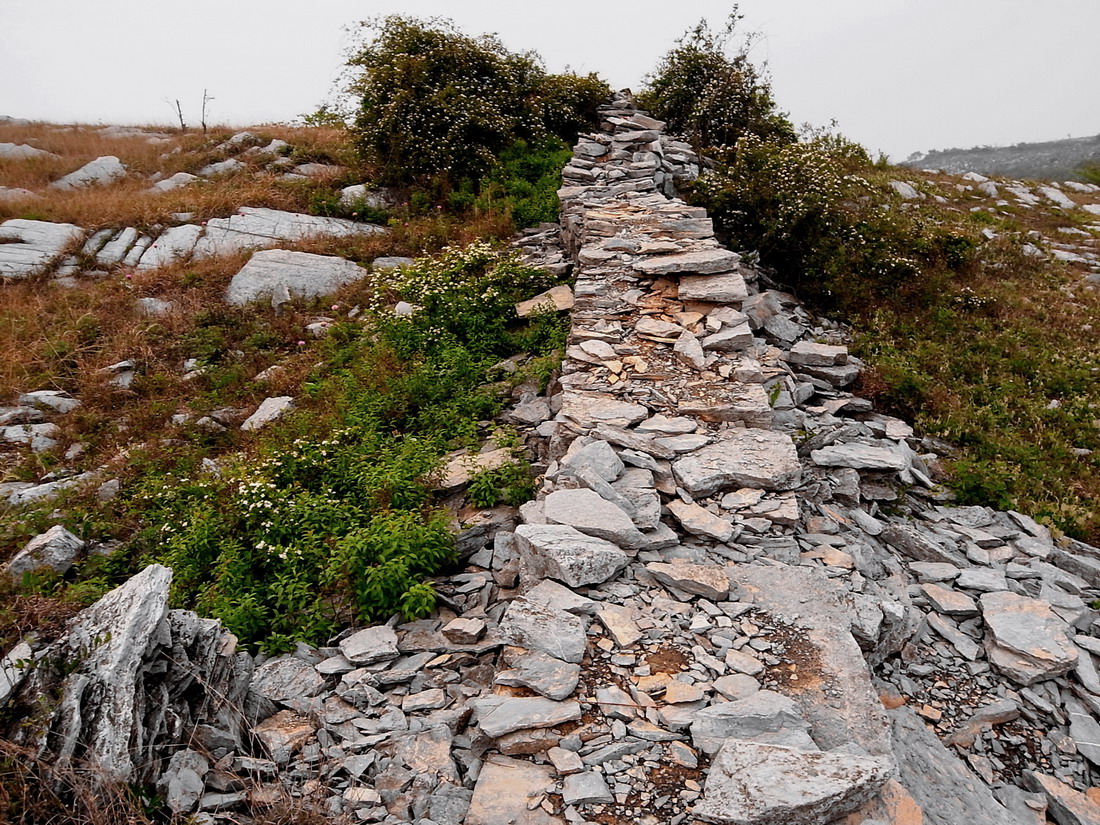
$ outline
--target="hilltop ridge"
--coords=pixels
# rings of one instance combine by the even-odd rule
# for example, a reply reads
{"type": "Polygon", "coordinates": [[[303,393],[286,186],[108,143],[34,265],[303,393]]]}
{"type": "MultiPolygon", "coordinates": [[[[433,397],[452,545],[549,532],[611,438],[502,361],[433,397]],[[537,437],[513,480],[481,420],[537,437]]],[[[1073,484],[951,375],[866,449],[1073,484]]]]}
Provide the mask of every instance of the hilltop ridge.
{"type": "Polygon", "coordinates": [[[1080,174],[1083,166],[1100,164],[1100,135],[1090,137],[1072,138],[1040,142],[1028,142],[1007,146],[984,146],[967,149],[956,148],[930,151],[907,158],[901,165],[919,169],[933,169],[955,174],[970,172],[1014,178],[1054,181],[1086,179],[1080,174]]]}

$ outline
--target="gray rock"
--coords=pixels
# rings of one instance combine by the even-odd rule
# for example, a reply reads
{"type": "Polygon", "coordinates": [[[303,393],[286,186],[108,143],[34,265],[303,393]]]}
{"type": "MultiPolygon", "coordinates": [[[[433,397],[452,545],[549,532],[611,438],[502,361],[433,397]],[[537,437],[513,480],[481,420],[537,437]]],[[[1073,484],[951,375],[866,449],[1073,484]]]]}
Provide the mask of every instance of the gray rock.
{"type": "Polygon", "coordinates": [[[681,486],[693,496],[699,497],[744,487],[772,490],[790,490],[800,483],[802,471],[793,441],[785,434],[767,430],[747,429],[720,432],[716,442],[678,459],[673,466],[674,473],[681,486]]]}
{"type": "Polygon", "coordinates": [[[829,750],[854,744],[876,757],[891,754],[889,726],[877,691],[871,681],[867,663],[850,630],[851,620],[846,591],[818,570],[799,566],[779,565],[768,567],[752,565],[737,565],[729,568],[731,580],[744,600],[753,602],[759,609],[798,628],[802,643],[814,661],[812,678],[798,679],[798,689],[792,693],[803,717],[811,723],[815,740],[820,747],[829,750]]]}
{"type": "Polygon", "coordinates": [[[507,669],[498,672],[495,679],[495,684],[527,688],[555,701],[560,701],[572,695],[579,681],[581,669],[579,664],[565,662],[540,651],[528,651],[521,648],[505,648],[504,659],[507,669]]]}
{"type": "Polygon", "coordinates": [[[969,768],[941,743],[938,737],[906,706],[887,712],[892,724],[894,749],[899,770],[898,780],[910,793],[923,810],[926,823],[966,823],[970,825],[1025,825],[995,799],[989,789],[969,768]]]}
{"type": "Polygon", "coordinates": [[[529,805],[530,801],[552,790],[555,783],[551,767],[490,753],[480,770],[464,825],[563,825],[562,819],[547,812],[539,805],[529,805]]]}
{"type": "Polygon", "coordinates": [[[185,259],[190,256],[203,233],[203,226],[187,224],[182,226],[170,227],[163,231],[142,254],[137,266],[139,271],[150,271],[185,259]]]}
{"type": "Polygon", "coordinates": [[[607,482],[614,482],[624,470],[624,464],[612,447],[606,441],[583,438],[578,438],[571,444],[569,449],[559,462],[561,466],[576,469],[583,467],[588,467],[607,482]]]}
{"type": "Polygon", "coordinates": [[[24,144],[16,144],[8,142],[4,142],[0,144],[0,159],[9,160],[20,160],[36,158],[41,159],[59,159],[59,155],[24,144]]]}
{"type": "Polygon", "coordinates": [[[522,597],[511,601],[500,623],[500,633],[503,639],[509,643],[533,650],[541,651],[562,661],[575,664],[582,661],[586,649],[585,622],[576,616],[557,607],[522,597]]]}
{"type": "MultiPolygon", "coordinates": [[[[362,237],[388,233],[388,229],[370,224],[335,218],[329,218],[255,207],[240,207],[234,215],[226,218],[215,218],[207,221],[202,236],[195,245],[192,254],[195,259],[236,253],[244,250],[277,246],[281,242],[294,242],[316,237],[362,237]]],[[[299,256],[307,253],[292,253],[299,256]]]]}
{"type": "Polygon", "coordinates": [[[31,539],[6,565],[6,572],[14,578],[19,579],[26,573],[45,567],[57,574],[63,575],[69,570],[81,555],[85,547],[85,542],[67,530],[61,525],[55,525],[45,532],[31,539]]]}
{"type": "MultiPolygon", "coordinates": [[[[1100,725],[1085,706],[1077,700],[1071,697],[1066,700],[1066,711],[1070,722],[1069,735],[1074,741],[1078,752],[1085,756],[1094,766],[1100,764],[1100,725]]],[[[1090,655],[1084,652],[1083,656],[1090,655]]]]}
{"type": "Polygon", "coordinates": [[[582,714],[580,705],[576,702],[558,702],[541,697],[529,697],[511,698],[489,697],[472,702],[477,714],[477,724],[484,734],[494,739],[519,730],[551,727],[580,719],[582,714]]]}
{"type": "Polygon", "coordinates": [[[1008,590],[1008,585],[1004,572],[987,568],[968,568],[961,570],[955,582],[957,586],[981,592],[992,592],[1008,590]]]}
{"type": "Polygon", "coordinates": [[[49,184],[51,188],[67,190],[99,185],[106,185],[126,177],[126,166],[116,156],[104,156],[91,161],[82,167],[49,184]]]}
{"type": "Polygon", "coordinates": [[[0,661],[0,708],[2,708],[23,682],[26,677],[28,668],[32,662],[33,652],[29,644],[25,642],[20,642],[7,653],[0,661]]]}
{"type": "Polygon", "coordinates": [[[733,825],[827,825],[855,812],[874,797],[890,777],[893,767],[887,759],[836,752],[825,753],[730,739],[723,746],[712,764],[706,782],[703,800],[694,807],[693,815],[704,822],[733,825]]]}
{"type": "Polygon", "coordinates": [[[1076,664],[1079,649],[1071,642],[1069,625],[1054,613],[1047,602],[1003,591],[983,594],[980,599],[983,618],[989,631],[986,641],[986,649],[992,666],[1023,686],[1064,674],[1076,664]]]}
{"type": "Polygon", "coordinates": [[[881,537],[885,542],[909,557],[918,561],[952,565],[958,568],[967,568],[969,564],[965,557],[958,551],[948,549],[914,526],[892,523],[882,532],[881,537]]]}
{"type": "Polygon", "coordinates": [[[827,446],[811,452],[811,457],[815,464],[826,467],[843,467],[857,469],[884,471],[901,471],[908,468],[909,462],[905,457],[892,449],[857,443],[848,443],[827,446]]]}
{"type": "Polygon", "coordinates": [[[561,417],[571,421],[583,428],[591,428],[600,423],[609,424],[616,427],[627,427],[648,418],[651,413],[645,406],[620,400],[614,396],[602,393],[571,391],[567,390],[562,395],[561,417]]]}
{"type": "Polygon", "coordinates": [[[618,546],[598,537],[587,535],[568,525],[545,525],[527,524],[518,526],[515,533],[521,558],[521,573],[525,581],[533,582],[547,577],[556,579],[571,587],[580,587],[604,582],[618,575],[628,564],[629,558],[618,546]]]}
{"type": "Polygon", "coordinates": [[[572,309],[574,305],[574,297],[572,289],[566,285],[560,285],[541,293],[526,301],[520,302],[515,306],[518,317],[525,318],[540,312],[558,312],[572,309]]]}
{"type": "Polygon", "coordinates": [[[790,363],[798,365],[821,366],[832,366],[843,365],[847,363],[848,353],[847,347],[820,344],[807,341],[800,341],[793,346],[787,355],[787,359],[790,363]]]}
{"type": "Polygon", "coordinates": [[[972,598],[955,590],[929,583],[921,586],[921,590],[936,610],[945,615],[963,618],[977,616],[979,612],[978,607],[972,598]]]}
{"type": "Polygon", "coordinates": [[[314,666],[294,656],[286,656],[280,658],[269,660],[255,670],[252,683],[252,690],[273,702],[287,702],[316,695],[326,683],[314,666]]]}
{"type": "Polygon", "coordinates": [[[390,273],[403,268],[413,266],[415,263],[414,259],[403,256],[387,256],[373,259],[371,263],[371,269],[376,272],[390,273]]]}
{"type": "Polygon", "coordinates": [[[698,595],[713,601],[724,601],[729,594],[730,584],[728,574],[724,568],[713,565],[693,564],[679,561],[671,563],[651,563],[646,565],[646,570],[654,576],[660,583],[674,588],[683,592],[698,595]]]}
{"type": "Polygon", "coordinates": [[[803,718],[795,702],[787,697],[772,691],[762,690],[738,701],[721,703],[704,708],[697,712],[691,725],[692,745],[708,754],[717,753],[728,738],[734,738],[758,742],[813,750],[818,749],[809,735],[810,723],[803,718]]]}
{"type": "Polygon", "coordinates": [[[890,181],[889,185],[902,199],[907,201],[912,200],[918,200],[923,197],[911,184],[901,181],[890,181]]]}
{"type": "Polygon", "coordinates": [[[29,277],[43,272],[56,262],[69,247],[84,237],[84,230],[77,226],[33,220],[13,219],[0,224],[0,277],[17,279],[29,277]]]}
{"type": "Polygon", "coordinates": [[[348,661],[357,665],[369,665],[397,658],[399,654],[396,634],[392,628],[383,625],[361,629],[339,643],[340,651],[348,661]]]}
{"type": "Polygon", "coordinates": [[[689,504],[677,499],[669,503],[668,508],[671,513],[688,533],[722,542],[728,541],[733,533],[733,525],[729,520],[713,514],[704,508],[696,504],[689,504]]]}
{"type": "MultiPolygon", "coordinates": [[[[719,273],[728,273],[736,269],[740,261],[740,256],[730,251],[718,248],[648,257],[634,264],[635,270],[644,275],[655,276],[682,273],[692,273],[697,276],[719,273]]],[[[694,276],[688,275],[681,279],[681,299],[709,300],[691,295],[684,295],[684,281],[694,276]]],[[[743,278],[737,273],[736,278],[741,279],[742,295],[728,301],[740,300],[745,296],[743,278]]]]}
{"type": "Polygon", "coordinates": [[[613,802],[614,798],[602,774],[591,771],[577,773],[567,776],[563,782],[562,791],[563,802],[567,805],[582,805],[608,803],[613,802]]]}
{"type": "Polygon", "coordinates": [[[1025,787],[1046,797],[1050,815],[1060,825],[1100,825],[1100,807],[1087,796],[1054,777],[1026,769],[1022,775],[1022,781],[1025,787]]]}
{"type": "Polygon", "coordinates": [[[225,299],[230,305],[242,306],[260,300],[271,300],[284,292],[292,298],[312,299],[332,294],[342,287],[360,280],[367,275],[367,270],[342,258],[276,249],[256,252],[250,260],[232,279],[226,291],[225,299]]]}
{"type": "Polygon", "coordinates": [[[248,417],[240,426],[241,431],[255,431],[277,420],[294,408],[294,399],[288,395],[280,397],[271,397],[264,400],[253,414],[248,417]]]}
{"type": "Polygon", "coordinates": [[[200,178],[197,176],[181,171],[167,178],[156,182],[152,185],[152,189],[160,192],[171,191],[184,187],[200,178]]]}
{"type": "Polygon", "coordinates": [[[81,402],[62,391],[50,390],[40,390],[19,395],[19,403],[30,405],[37,408],[49,409],[62,414],[68,413],[80,406],[81,402]]]}
{"type": "MultiPolygon", "coordinates": [[[[147,652],[165,618],[172,572],[166,567],[153,564],[79,614],[70,625],[66,634],[42,654],[48,659],[73,661],[74,668],[59,685],[59,699],[45,728],[51,731],[49,742],[54,758],[67,761],[72,755],[78,741],[85,746],[83,757],[96,762],[104,777],[126,783],[135,777],[135,760],[161,731],[147,729],[141,714],[143,669],[147,652]]],[[[36,670],[28,682],[48,678],[44,670],[36,670]]]]}
{"type": "Polygon", "coordinates": [[[739,302],[748,296],[747,288],[743,277],[739,272],[729,272],[724,274],[714,275],[693,275],[680,277],[679,296],[681,300],[689,300],[713,303],[728,304],[739,302]]]}
{"type": "Polygon", "coordinates": [[[204,779],[209,771],[210,765],[206,758],[190,748],[185,748],[173,754],[165,771],[157,782],[157,788],[169,810],[176,814],[183,814],[193,811],[204,791],[204,779]]]}
{"type": "Polygon", "coordinates": [[[478,618],[464,618],[460,617],[454,619],[444,626],[441,631],[448,640],[456,644],[475,644],[484,634],[486,630],[486,625],[484,621],[478,618]]]}

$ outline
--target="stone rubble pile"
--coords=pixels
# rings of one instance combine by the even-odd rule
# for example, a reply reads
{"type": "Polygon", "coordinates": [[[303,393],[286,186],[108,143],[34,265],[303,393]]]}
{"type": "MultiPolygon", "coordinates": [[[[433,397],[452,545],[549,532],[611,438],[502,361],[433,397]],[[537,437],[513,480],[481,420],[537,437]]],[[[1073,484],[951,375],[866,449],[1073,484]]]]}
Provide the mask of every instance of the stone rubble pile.
{"type": "MultiPolygon", "coordinates": [[[[718,244],[706,213],[675,198],[676,185],[700,173],[702,160],[624,98],[603,109],[604,131],[581,139],[563,175],[561,228],[540,226],[515,242],[531,261],[576,278],[575,290],[532,297],[519,311],[572,310],[572,328],[562,372],[546,391],[521,384],[505,419],[520,427],[543,483],[537,498],[518,509],[459,513],[465,569],[438,582],[441,608],[431,619],[351,630],[324,646],[273,658],[241,656],[216,626],[164,608],[168,571],[153,567],[82,614],[68,635],[44,651],[12,651],[0,684],[17,708],[33,705],[49,670],[13,668],[16,659],[48,661],[107,629],[111,640],[69,676],[41,744],[61,757],[115,758],[119,736],[137,736],[130,776],[157,779],[173,812],[196,812],[196,822],[246,822],[248,813],[289,795],[330,815],[389,825],[611,824],[998,825],[1100,823],[1094,788],[1100,763],[1100,626],[1091,604],[1100,594],[1100,548],[1058,538],[1022,513],[946,506],[935,480],[935,446],[853,393],[862,364],[848,353],[841,328],[810,316],[791,296],[768,288],[754,267],[718,244]],[[180,648],[194,689],[181,706],[172,691],[180,648]],[[103,702],[105,678],[131,702],[103,702]]],[[[442,488],[458,500],[473,473],[508,459],[489,449],[452,458],[442,488]]]]}

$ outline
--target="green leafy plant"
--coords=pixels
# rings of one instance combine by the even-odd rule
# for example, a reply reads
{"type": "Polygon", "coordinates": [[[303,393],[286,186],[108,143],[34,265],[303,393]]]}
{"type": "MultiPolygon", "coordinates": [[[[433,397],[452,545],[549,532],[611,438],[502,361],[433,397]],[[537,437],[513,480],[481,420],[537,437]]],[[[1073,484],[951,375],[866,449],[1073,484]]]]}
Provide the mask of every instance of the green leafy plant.
{"type": "Polygon", "coordinates": [[[547,75],[535,53],[512,53],[494,36],[470,37],[458,31],[450,21],[435,19],[424,21],[396,14],[363,23],[367,41],[352,54],[348,62],[352,77],[348,90],[357,102],[354,131],[361,153],[376,163],[394,183],[441,176],[453,182],[480,179],[504,149],[519,139],[539,139],[548,133],[570,138],[594,117],[596,105],[610,95],[610,89],[595,76],[547,75]]]}
{"type": "Polygon", "coordinates": [[[766,140],[787,143],[794,141],[796,131],[785,116],[778,112],[765,71],[754,65],[749,56],[751,38],[743,42],[736,53],[730,54],[730,45],[737,33],[737,25],[743,18],[735,6],[721,32],[712,32],[705,19],[683,35],[647,79],[646,87],[639,96],[639,102],[655,116],[666,121],[671,132],[685,136],[700,149],[734,145],[743,135],[755,135],[766,140]]]}

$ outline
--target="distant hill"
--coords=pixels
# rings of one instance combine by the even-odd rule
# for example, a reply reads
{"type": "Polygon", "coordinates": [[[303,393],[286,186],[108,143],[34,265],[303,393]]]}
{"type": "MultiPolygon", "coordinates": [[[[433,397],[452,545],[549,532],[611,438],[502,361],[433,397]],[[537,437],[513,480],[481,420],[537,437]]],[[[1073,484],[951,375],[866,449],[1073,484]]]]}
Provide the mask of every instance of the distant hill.
{"type": "Polygon", "coordinates": [[[1083,165],[1100,164],[1100,135],[1091,137],[1077,138],[1035,143],[1022,143],[1007,147],[977,147],[969,149],[934,150],[923,155],[915,155],[904,161],[903,165],[918,168],[938,169],[957,174],[973,171],[979,173],[1018,178],[1055,180],[1083,179],[1078,171],[1083,165]]]}

